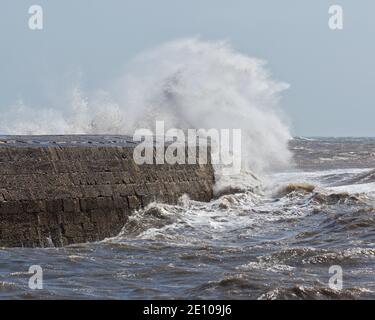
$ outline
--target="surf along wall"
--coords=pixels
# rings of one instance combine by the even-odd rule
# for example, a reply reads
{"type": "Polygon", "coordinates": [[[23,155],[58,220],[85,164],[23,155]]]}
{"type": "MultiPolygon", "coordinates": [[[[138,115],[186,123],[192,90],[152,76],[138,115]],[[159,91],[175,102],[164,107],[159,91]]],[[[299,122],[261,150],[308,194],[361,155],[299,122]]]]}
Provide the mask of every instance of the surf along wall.
{"type": "Polygon", "coordinates": [[[173,204],[184,194],[188,194],[192,200],[209,201],[212,197],[212,192],[214,181],[214,172],[211,164],[137,165],[133,159],[134,142],[123,138],[113,141],[107,137],[105,141],[99,141],[98,136],[91,141],[86,137],[75,137],[70,141],[67,137],[41,138],[36,142],[30,137],[4,138],[0,139],[0,247],[35,247],[62,246],[70,244],[101,240],[118,234],[133,211],[146,206],[153,201],[158,201],[173,204]]]}

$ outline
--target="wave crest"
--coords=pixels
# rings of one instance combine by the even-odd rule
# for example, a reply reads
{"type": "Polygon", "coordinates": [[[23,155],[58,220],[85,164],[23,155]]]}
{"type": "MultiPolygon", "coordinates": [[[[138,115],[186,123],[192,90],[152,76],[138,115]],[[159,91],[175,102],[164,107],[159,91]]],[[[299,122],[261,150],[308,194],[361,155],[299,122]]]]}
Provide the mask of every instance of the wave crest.
{"type": "Polygon", "coordinates": [[[126,66],[124,74],[107,89],[85,95],[78,87],[74,88],[68,98],[56,105],[42,106],[28,106],[20,101],[3,113],[0,120],[0,133],[13,134],[133,134],[135,129],[144,128],[154,129],[156,119],[165,121],[165,128],[218,129],[242,129],[242,146],[243,166],[256,172],[270,170],[289,165],[291,157],[287,144],[291,136],[283,116],[278,107],[281,92],[287,88],[287,84],[272,80],[264,61],[236,52],[227,42],[208,42],[193,38],[189,38],[170,42],[140,54],[126,66]]]}

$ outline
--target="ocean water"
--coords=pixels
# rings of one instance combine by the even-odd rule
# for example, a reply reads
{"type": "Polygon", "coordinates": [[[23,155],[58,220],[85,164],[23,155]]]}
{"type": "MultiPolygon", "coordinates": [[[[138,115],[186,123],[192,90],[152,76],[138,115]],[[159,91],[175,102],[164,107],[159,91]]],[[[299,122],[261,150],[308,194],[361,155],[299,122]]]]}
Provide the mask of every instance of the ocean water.
{"type": "Polygon", "coordinates": [[[252,178],[246,175],[240,176],[241,188],[227,190],[209,203],[199,203],[182,196],[177,206],[155,203],[133,215],[118,236],[95,243],[78,244],[62,248],[0,248],[0,299],[61,299],[177,299],[181,298],[220,299],[375,299],[375,170],[375,138],[319,139],[296,138],[289,144],[295,161],[288,169],[263,176],[256,187],[252,178]],[[39,265],[43,268],[44,286],[43,290],[31,290],[28,286],[30,265],[39,265]],[[341,266],[343,273],[343,289],[339,290],[329,287],[330,269],[332,265],[341,266]]]}

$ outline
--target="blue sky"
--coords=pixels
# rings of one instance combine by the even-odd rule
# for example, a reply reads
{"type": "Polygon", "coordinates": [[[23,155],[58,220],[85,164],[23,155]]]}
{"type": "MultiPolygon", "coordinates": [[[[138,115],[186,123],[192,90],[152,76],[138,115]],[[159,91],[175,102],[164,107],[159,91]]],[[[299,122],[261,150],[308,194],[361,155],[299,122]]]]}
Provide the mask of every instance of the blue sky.
{"type": "Polygon", "coordinates": [[[290,120],[293,134],[309,136],[375,136],[375,98],[375,2],[370,0],[354,1],[347,0],[335,1],[320,0],[308,1],[295,0],[229,1],[219,0],[187,1],[160,0],[156,1],[94,0],[34,1],[16,0],[2,0],[0,14],[0,113],[20,98],[27,104],[36,105],[49,104],[74,77],[88,91],[104,87],[121,74],[123,66],[138,53],[167,41],[199,35],[204,40],[228,40],[237,51],[269,61],[268,67],[275,79],[291,84],[281,103],[290,120]],[[341,4],[344,10],[344,30],[334,32],[328,28],[328,7],[333,4],[341,4]],[[28,8],[33,4],[40,4],[44,10],[44,31],[31,31],[28,27],[28,8]]]}

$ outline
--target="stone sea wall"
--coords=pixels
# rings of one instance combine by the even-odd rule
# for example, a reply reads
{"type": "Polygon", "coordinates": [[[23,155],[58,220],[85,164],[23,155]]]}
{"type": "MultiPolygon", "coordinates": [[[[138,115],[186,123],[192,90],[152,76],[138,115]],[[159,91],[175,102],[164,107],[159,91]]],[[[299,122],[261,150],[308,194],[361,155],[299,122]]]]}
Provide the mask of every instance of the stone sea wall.
{"type": "Polygon", "coordinates": [[[62,246],[70,244],[101,240],[118,234],[132,212],[154,201],[174,204],[180,196],[186,193],[194,200],[209,201],[212,197],[212,189],[214,182],[214,173],[211,165],[167,165],[136,165],[133,159],[133,148],[128,146],[14,146],[0,143],[0,247],[33,247],[62,246]]]}

